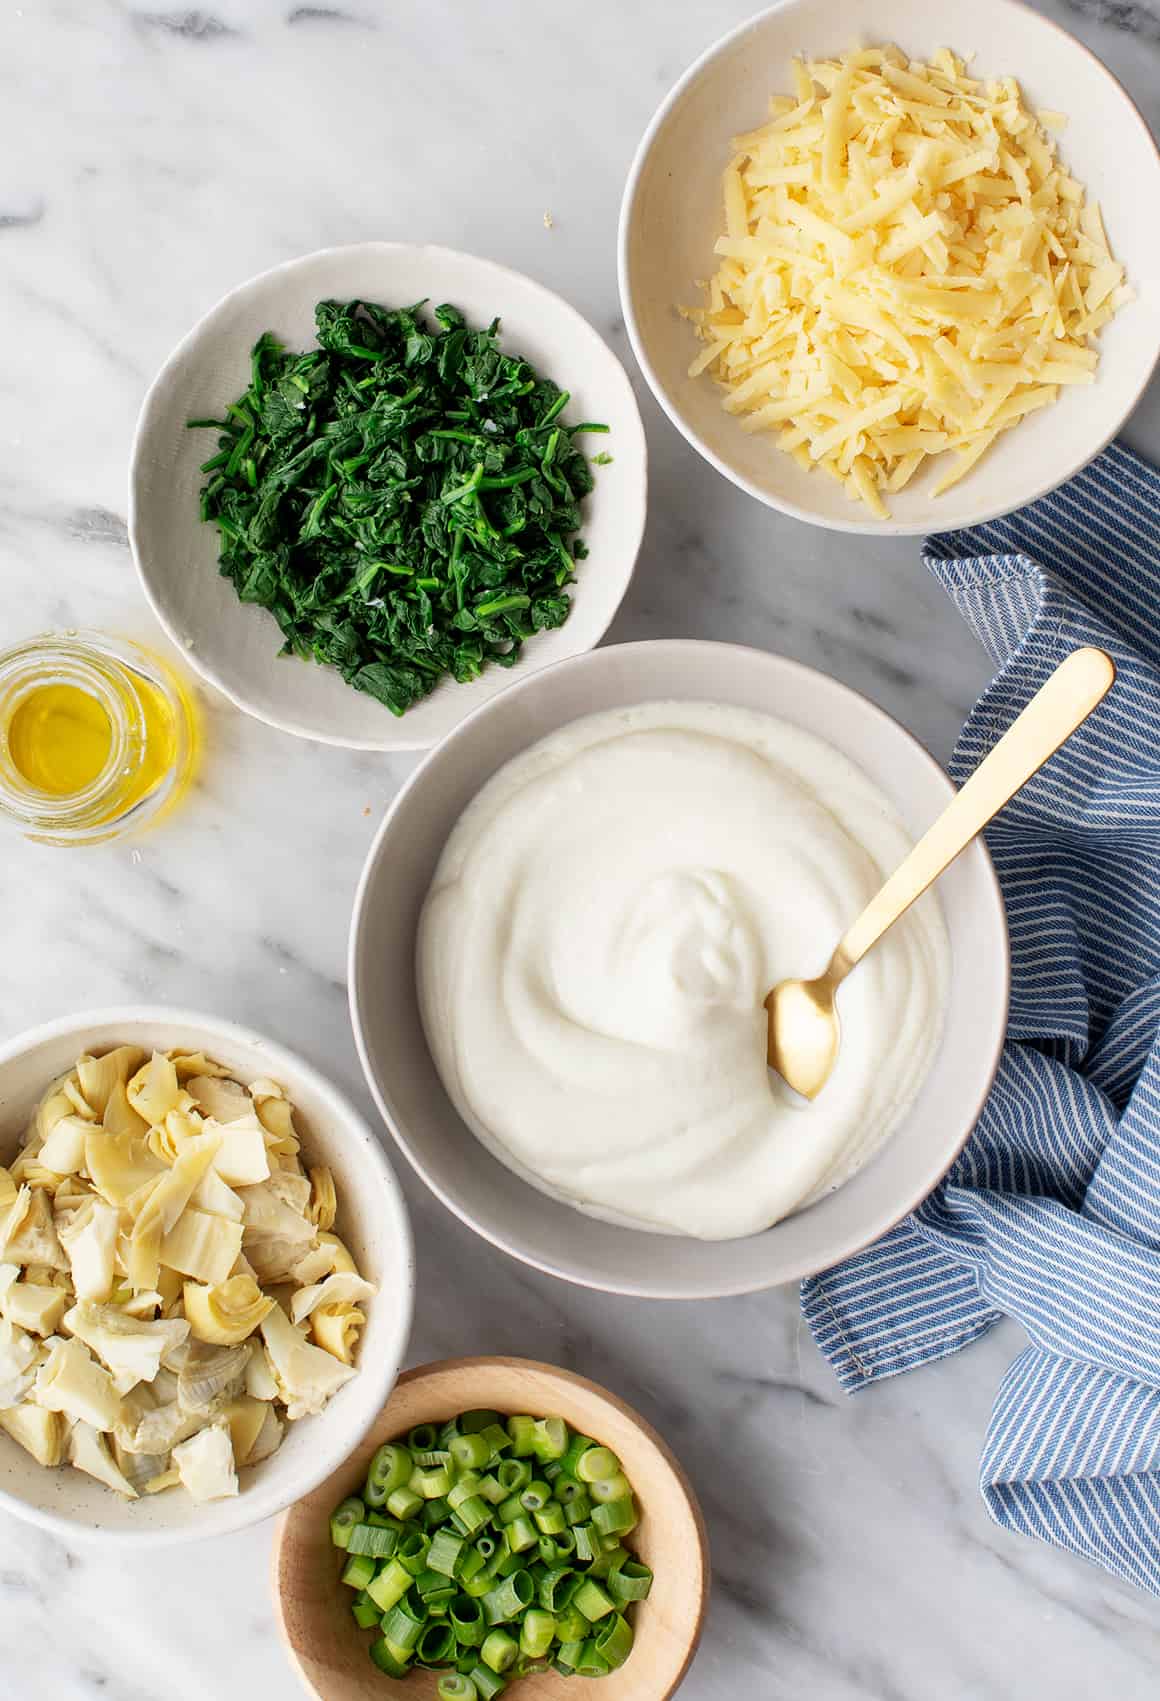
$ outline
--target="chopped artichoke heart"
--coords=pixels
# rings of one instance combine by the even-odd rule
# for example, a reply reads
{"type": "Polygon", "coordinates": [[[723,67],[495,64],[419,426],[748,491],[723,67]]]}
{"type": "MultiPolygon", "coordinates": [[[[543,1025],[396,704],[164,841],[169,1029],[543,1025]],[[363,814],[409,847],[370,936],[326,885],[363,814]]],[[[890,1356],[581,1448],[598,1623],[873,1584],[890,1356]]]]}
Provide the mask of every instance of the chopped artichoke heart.
{"type": "Polygon", "coordinates": [[[77,1059],[76,1073],[81,1092],[97,1118],[104,1120],[110,1099],[118,1088],[123,1090],[131,1076],[139,1069],[145,1060],[145,1053],[141,1047],[124,1045],[115,1048],[99,1057],[86,1054],[77,1059]]]}
{"type": "Polygon", "coordinates": [[[276,1306],[260,1325],[269,1354],[272,1368],[291,1420],[320,1411],[331,1396],[355,1374],[352,1368],[341,1364],[329,1353],[310,1344],[280,1308],[276,1306]]]}
{"type": "Polygon", "coordinates": [[[52,1285],[23,1280],[12,1285],[0,1295],[0,1312],[6,1319],[24,1329],[42,1337],[47,1337],[55,1333],[70,1302],[70,1294],[65,1290],[52,1285]]]}
{"type": "Polygon", "coordinates": [[[373,1297],[376,1291],[373,1285],[356,1274],[344,1272],[333,1274],[315,1285],[298,1290],[291,1298],[290,1313],[292,1322],[299,1323],[308,1318],[315,1309],[344,1303],[353,1305],[373,1297]]]}
{"type": "Polygon", "coordinates": [[[139,1382],[152,1382],[158,1373],[163,1355],[182,1343],[189,1336],[189,1324],[186,1320],[148,1321],[132,1317],[116,1306],[81,1303],[72,1308],[64,1319],[64,1326],[102,1360],[112,1376],[118,1393],[125,1394],[139,1382]]]}
{"type": "Polygon", "coordinates": [[[194,1076],[187,1081],[186,1088],[194,1099],[201,1114],[219,1124],[226,1124],[254,1115],[254,1105],[250,1095],[238,1082],[228,1077],[194,1076]]]}
{"type": "Polygon", "coordinates": [[[243,1229],[241,1224],[188,1207],[165,1237],[160,1248],[161,1263],[210,1286],[224,1283],[242,1247],[243,1229]]]}
{"type": "Polygon", "coordinates": [[[365,1314],[356,1306],[346,1302],[317,1307],[310,1316],[310,1331],[316,1343],[344,1364],[351,1363],[359,1335],[365,1324],[365,1314]]]}
{"type": "Polygon", "coordinates": [[[85,1141],[84,1165],[95,1189],[109,1204],[120,1208],[125,1207],[133,1196],[164,1173],[165,1167],[151,1152],[143,1136],[132,1132],[116,1133],[90,1128],[85,1141]]]}
{"type": "Polygon", "coordinates": [[[74,1175],[84,1167],[86,1139],[92,1128],[92,1123],[73,1113],[61,1118],[45,1140],[38,1154],[38,1160],[46,1168],[61,1176],[74,1175]]]}
{"type": "Polygon", "coordinates": [[[238,1482],[229,1429],[223,1424],[215,1424],[201,1430],[188,1440],[173,1448],[172,1460],[180,1475],[182,1483],[193,1499],[201,1502],[238,1495],[238,1482]]]}
{"type": "Polygon", "coordinates": [[[76,1338],[54,1337],[49,1343],[48,1356],[39,1368],[31,1397],[47,1409],[61,1412],[77,1421],[89,1423],[93,1428],[107,1432],[115,1430],[121,1414],[121,1400],[107,1371],[94,1359],[85,1345],[76,1338]]]}
{"type": "Polygon", "coordinates": [[[41,1465],[47,1468],[57,1468],[63,1461],[66,1427],[60,1413],[29,1404],[0,1411],[0,1427],[41,1465]]]}
{"type": "Polygon", "coordinates": [[[60,1229],[60,1238],[67,1254],[74,1292],[79,1300],[103,1301],[108,1299],[114,1285],[115,1271],[115,1251],[120,1222],[118,1210],[95,1195],[87,1200],[60,1229]]]}
{"type": "Polygon", "coordinates": [[[263,1294],[252,1276],[234,1275],[218,1285],[209,1287],[186,1282],[183,1292],[184,1310],[194,1336],[205,1342],[220,1344],[235,1344],[249,1337],[276,1303],[263,1294]]]}
{"type": "Polygon", "coordinates": [[[35,1378],[35,1368],[40,1355],[40,1343],[35,1337],[6,1318],[0,1321],[0,1410],[18,1405],[25,1397],[35,1378]]]}
{"type": "Polygon", "coordinates": [[[0,1228],[0,1261],[16,1263],[22,1265],[39,1264],[62,1270],[68,1267],[52,1218],[52,1208],[47,1194],[40,1188],[21,1184],[0,1228]]]}
{"type": "Polygon", "coordinates": [[[129,1480],[122,1474],[110,1449],[106,1436],[84,1421],[76,1421],[69,1436],[68,1449],[69,1462],[76,1468],[90,1475],[129,1499],[137,1499],[137,1491],[129,1480]]]}
{"type": "Polygon", "coordinates": [[[232,1186],[251,1186],[265,1181],[271,1174],[266,1147],[265,1133],[257,1117],[252,1110],[244,1116],[225,1123],[209,1119],[204,1126],[219,1136],[220,1145],[213,1161],[213,1167],[222,1180],[232,1186]]]}
{"type": "Polygon", "coordinates": [[[154,1052],[150,1058],[129,1080],[126,1090],[129,1103],[151,1128],[161,1125],[170,1111],[180,1108],[183,1102],[182,1093],[174,1063],[161,1053],[154,1052]]]}

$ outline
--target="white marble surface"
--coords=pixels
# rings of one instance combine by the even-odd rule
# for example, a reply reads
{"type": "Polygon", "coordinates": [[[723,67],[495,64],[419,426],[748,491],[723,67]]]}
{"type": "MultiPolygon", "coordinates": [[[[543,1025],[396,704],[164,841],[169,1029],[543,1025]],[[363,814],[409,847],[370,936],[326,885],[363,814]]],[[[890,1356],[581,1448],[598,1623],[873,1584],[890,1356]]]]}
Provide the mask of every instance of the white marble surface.
{"type": "MultiPolygon", "coordinates": [[[[528,0],[338,0],[334,8],[271,0],[210,0],[202,11],[151,0],[2,0],[0,25],[0,642],[73,622],[149,634],[125,545],[125,467],[132,422],[147,380],[175,340],[229,285],[272,263],[328,244],[377,237],[429,238],[496,256],[566,293],[628,358],[615,292],[614,230],[621,183],[637,138],[660,95],[702,45],[750,10],[753,0],[640,0],[551,7],[528,0]]],[[[577,1367],[621,1391],[662,1427],[697,1481],[712,1529],[716,1588],[704,1648],[683,1692],[693,1701],[809,1696],[812,1701],[1082,1701],[1097,1693],[1137,1701],[1156,1694],[1160,1606],[1079,1563],[994,1529],[975,1492],[977,1455],[995,1384],[1019,1341],[1009,1327],[952,1361],[847,1401],[801,1328],[792,1291],[685,1308],[609,1300],[530,1274],[472,1237],[404,1174],[421,1248],[421,1300],[410,1361],[466,1351],[522,1351],[577,1367]]],[[[302,1049],[366,1104],[348,1025],[343,981],[346,922],[356,877],[376,820],[413,760],[346,754],[285,739],[205,695],[206,757],[194,795],[169,829],[135,847],[64,853],[0,836],[0,1032],[116,999],[169,1000],[234,1015],[302,1049]]],[[[835,537],[772,516],[710,473],[645,402],[654,471],[652,517],[637,580],[612,636],[701,635],[759,643],[825,668],[875,697],[944,756],[985,671],[984,659],[920,567],[916,544],[835,537]]],[[[270,1527],[171,1555],[163,1566],[61,1544],[0,1514],[0,1698],[240,1701],[298,1693],[280,1650],[266,1591],[270,1527]]],[[[1160,0],[1048,0],[1046,8],[1112,65],[1160,126],[1160,0]]],[[[1127,435],[1160,455],[1160,398],[1155,385],[1127,435]]]]}

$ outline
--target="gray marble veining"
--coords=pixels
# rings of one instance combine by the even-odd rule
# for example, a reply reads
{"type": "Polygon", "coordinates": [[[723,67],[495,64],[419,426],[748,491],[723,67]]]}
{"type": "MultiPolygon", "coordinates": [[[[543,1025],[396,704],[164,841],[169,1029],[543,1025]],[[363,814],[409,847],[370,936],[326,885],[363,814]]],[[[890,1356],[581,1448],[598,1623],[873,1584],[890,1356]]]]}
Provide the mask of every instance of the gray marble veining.
{"type": "MultiPolygon", "coordinates": [[[[326,244],[392,236],[441,241],[504,259],[568,295],[627,359],[615,288],[614,229],[624,171],[653,106],[686,63],[756,0],[654,0],[550,8],[525,0],[212,1],[203,7],[96,0],[12,0],[0,9],[0,643],[46,628],[85,624],[155,636],[137,593],[124,533],[128,441],[145,384],[176,339],[226,288],[259,269],[326,244]]],[[[1084,1701],[1098,1693],[1138,1701],[1156,1694],[1160,1606],[1082,1564],[996,1530],[976,1497],[977,1455],[995,1385],[1019,1342],[1009,1324],[954,1360],[847,1401],[802,1329],[790,1291],[688,1307],[610,1300],[527,1273],[462,1228],[405,1173],[420,1249],[421,1302],[410,1361],[467,1351],[521,1351],[578,1367],[618,1389],[663,1429],[695,1478],[711,1526],[716,1582],[705,1645],[684,1692],[691,1701],[807,1697],[814,1701],[1084,1701]]],[[[369,1109],[349,1031],[344,988],[346,923],[357,875],[377,819],[415,760],[337,752],[281,737],[204,692],[205,758],[193,796],[167,830],[136,845],[65,854],[4,835],[0,847],[0,1033],[75,1009],[140,998],[200,1006],[250,1022],[306,1052],[369,1109]]],[[[826,669],[880,701],[945,759],[987,663],[919,564],[915,542],[837,537],[770,515],[688,453],[639,385],[652,454],[652,511],[637,578],[611,636],[698,635],[765,645],[826,669]]],[[[1,1701],[241,1701],[297,1694],[267,1606],[268,1527],[168,1556],[160,1589],[157,1561],[72,1548],[0,1514],[1,1701]]],[[[1043,8],[1100,53],[1160,130],[1160,7],[1155,0],[1045,0],[1043,8]]],[[[1160,392],[1154,384],[1127,433],[1136,447],[1160,455],[1160,392]]]]}

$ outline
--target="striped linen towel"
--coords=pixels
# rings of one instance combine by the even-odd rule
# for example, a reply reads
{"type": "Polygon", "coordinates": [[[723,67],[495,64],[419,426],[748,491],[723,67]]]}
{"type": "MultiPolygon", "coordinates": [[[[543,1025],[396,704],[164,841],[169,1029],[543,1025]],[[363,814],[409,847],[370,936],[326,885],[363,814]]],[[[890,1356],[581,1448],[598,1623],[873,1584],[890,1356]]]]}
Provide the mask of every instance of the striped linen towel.
{"type": "Polygon", "coordinates": [[[1088,642],[1108,649],[1118,664],[1117,686],[1095,715],[987,830],[1006,903],[1012,950],[1011,1024],[998,1075],[975,1132],[946,1178],[915,1213],[868,1250],[802,1285],[802,1309],[816,1340],[848,1392],[956,1351],[1008,1314],[1030,1338],[999,1385],[981,1460],[981,1493],[995,1521],[1098,1562],[1117,1575],[1160,1594],[1160,531],[1160,474],[1116,444],[1064,487],[1005,520],[927,540],[924,557],[1000,670],[965,724],[950,769],[965,779],[1067,652],[1088,642]]]}

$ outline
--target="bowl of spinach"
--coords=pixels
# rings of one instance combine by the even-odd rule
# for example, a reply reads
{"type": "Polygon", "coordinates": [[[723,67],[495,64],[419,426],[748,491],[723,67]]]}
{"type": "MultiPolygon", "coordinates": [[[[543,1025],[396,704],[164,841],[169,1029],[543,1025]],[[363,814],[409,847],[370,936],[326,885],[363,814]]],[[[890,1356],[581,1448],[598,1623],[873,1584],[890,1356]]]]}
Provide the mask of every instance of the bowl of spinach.
{"type": "Polygon", "coordinates": [[[647,483],[645,438],[630,384],[617,358],[573,308],[532,280],[486,260],[431,246],[373,243],[315,254],[269,271],[226,296],[186,337],[160,372],[143,405],[131,459],[130,536],[142,585],[161,622],[198,671],[242,709],[292,734],[355,748],[410,749],[429,747],[516,677],[591,649],[602,638],[627,588],[643,533],[647,483]]]}

